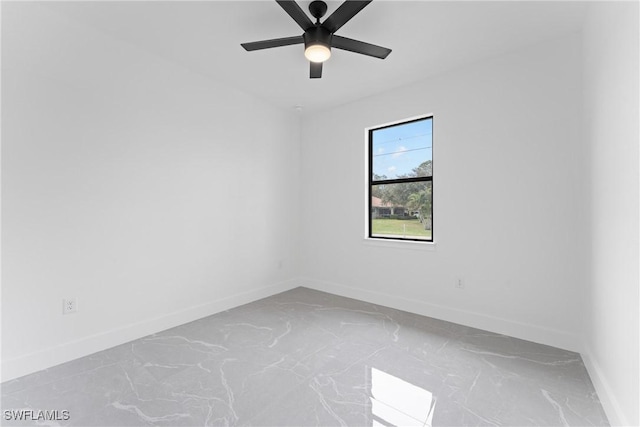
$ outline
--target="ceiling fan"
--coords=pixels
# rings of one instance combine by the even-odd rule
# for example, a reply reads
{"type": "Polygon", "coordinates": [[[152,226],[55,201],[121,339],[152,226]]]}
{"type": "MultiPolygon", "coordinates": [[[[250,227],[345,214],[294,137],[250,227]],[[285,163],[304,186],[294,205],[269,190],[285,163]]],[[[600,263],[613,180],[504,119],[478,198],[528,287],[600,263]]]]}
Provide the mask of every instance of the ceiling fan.
{"type": "Polygon", "coordinates": [[[344,37],[335,34],[339,29],[372,1],[344,1],[324,22],[320,23],[320,19],[326,14],[327,4],[323,1],[318,0],[310,2],[309,11],[316,20],[314,24],[295,1],[291,0],[275,0],[296,22],[304,31],[303,35],[245,43],[240,44],[247,51],[258,50],[304,43],[305,47],[305,56],[310,62],[310,78],[321,78],[323,62],[330,58],[332,47],[378,58],[383,59],[391,53],[391,49],[344,37]]]}

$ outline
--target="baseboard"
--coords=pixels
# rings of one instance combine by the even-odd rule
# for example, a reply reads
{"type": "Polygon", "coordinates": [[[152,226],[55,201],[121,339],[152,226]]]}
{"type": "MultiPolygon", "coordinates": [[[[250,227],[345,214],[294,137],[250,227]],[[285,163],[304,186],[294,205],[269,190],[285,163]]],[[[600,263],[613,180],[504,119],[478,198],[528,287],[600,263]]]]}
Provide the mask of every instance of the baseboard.
{"type": "Polygon", "coordinates": [[[581,352],[581,342],[577,337],[570,333],[483,314],[401,297],[399,296],[330,282],[307,278],[301,278],[298,282],[301,286],[342,296],[356,299],[393,308],[450,322],[506,335],[575,352],[581,352]]]}
{"type": "Polygon", "coordinates": [[[595,359],[591,356],[591,352],[588,345],[584,345],[584,350],[581,355],[584,363],[611,426],[628,426],[632,425],[624,414],[601,369],[595,359]]]}
{"type": "Polygon", "coordinates": [[[292,279],[280,283],[246,292],[236,294],[168,314],[90,336],[16,358],[2,361],[1,373],[3,382],[45,369],[82,357],[167,329],[270,296],[299,286],[299,280],[292,279]]]}

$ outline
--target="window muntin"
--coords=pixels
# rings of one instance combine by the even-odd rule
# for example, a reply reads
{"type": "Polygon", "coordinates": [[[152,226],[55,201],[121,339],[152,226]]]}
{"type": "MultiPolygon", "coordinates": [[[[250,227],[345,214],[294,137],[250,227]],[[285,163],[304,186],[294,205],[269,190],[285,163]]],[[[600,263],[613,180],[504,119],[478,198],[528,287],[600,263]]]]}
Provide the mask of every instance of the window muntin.
{"type": "Polygon", "coordinates": [[[369,193],[368,238],[425,241],[433,241],[433,164],[432,153],[433,117],[424,117],[386,126],[370,129],[368,133],[369,159],[369,193]]]}

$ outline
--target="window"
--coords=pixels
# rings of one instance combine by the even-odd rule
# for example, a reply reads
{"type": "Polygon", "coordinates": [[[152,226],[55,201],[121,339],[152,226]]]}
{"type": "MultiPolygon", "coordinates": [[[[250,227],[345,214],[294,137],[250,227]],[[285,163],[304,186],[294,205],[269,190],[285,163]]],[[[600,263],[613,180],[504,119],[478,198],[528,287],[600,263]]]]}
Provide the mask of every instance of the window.
{"type": "Polygon", "coordinates": [[[433,194],[432,139],[433,117],[424,117],[390,125],[369,129],[368,134],[368,193],[369,206],[368,223],[368,238],[422,241],[433,241],[433,194]]]}

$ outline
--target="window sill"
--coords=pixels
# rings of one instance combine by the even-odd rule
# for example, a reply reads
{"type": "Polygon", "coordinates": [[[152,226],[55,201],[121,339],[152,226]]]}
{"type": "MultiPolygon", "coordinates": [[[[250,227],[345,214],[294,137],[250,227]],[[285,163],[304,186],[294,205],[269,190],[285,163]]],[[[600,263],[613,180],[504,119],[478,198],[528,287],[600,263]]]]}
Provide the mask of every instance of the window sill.
{"type": "Polygon", "coordinates": [[[365,237],[364,240],[364,244],[371,246],[404,249],[418,250],[425,251],[436,251],[436,242],[425,242],[405,240],[387,239],[380,239],[365,237]]]}

